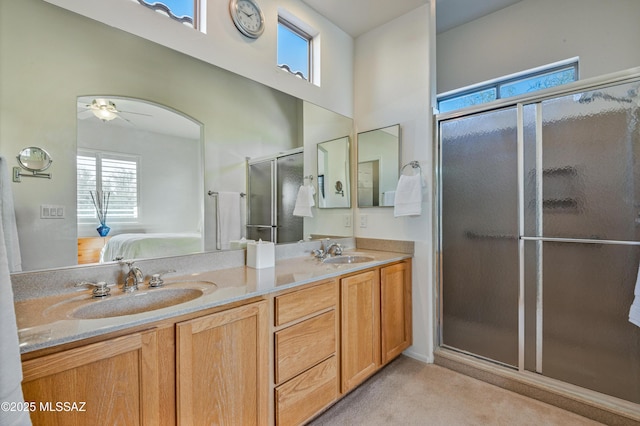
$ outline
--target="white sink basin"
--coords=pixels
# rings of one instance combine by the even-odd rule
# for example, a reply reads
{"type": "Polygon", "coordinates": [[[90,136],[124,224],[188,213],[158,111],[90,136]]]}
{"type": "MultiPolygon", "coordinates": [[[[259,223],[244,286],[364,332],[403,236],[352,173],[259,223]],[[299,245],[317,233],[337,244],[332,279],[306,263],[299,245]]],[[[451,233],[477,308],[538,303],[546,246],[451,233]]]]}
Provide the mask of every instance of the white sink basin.
{"type": "Polygon", "coordinates": [[[324,259],[322,263],[337,264],[347,264],[360,263],[367,262],[375,260],[375,258],[371,256],[363,255],[340,255],[342,256],[329,257],[324,259]]]}
{"type": "Polygon", "coordinates": [[[128,294],[112,298],[99,299],[78,308],[71,312],[70,316],[77,319],[95,319],[137,314],[143,312],[151,311],[187,302],[202,296],[204,291],[198,289],[178,288],[162,288],[147,291],[128,294]]]}
{"type": "Polygon", "coordinates": [[[145,285],[141,285],[138,291],[130,293],[124,293],[118,288],[112,289],[111,295],[100,299],[91,297],[86,293],[79,296],[75,296],[55,304],[45,310],[44,315],[53,319],[97,319],[123,316],[158,310],[188,302],[215,291],[217,287],[214,283],[207,281],[183,281],[179,282],[166,282],[165,286],[157,288],[149,288],[145,285]]]}

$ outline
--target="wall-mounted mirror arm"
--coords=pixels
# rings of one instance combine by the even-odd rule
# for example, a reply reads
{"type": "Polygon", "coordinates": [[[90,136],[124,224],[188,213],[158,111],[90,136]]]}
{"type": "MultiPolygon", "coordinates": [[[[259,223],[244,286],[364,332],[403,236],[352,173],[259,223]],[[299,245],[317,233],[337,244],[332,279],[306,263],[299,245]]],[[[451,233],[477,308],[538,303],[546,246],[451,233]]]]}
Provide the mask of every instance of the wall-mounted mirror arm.
{"type": "Polygon", "coordinates": [[[21,177],[29,177],[44,178],[51,179],[51,173],[34,172],[29,172],[23,173],[20,167],[13,167],[13,182],[17,182],[17,183],[21,182],[21,177]]]}

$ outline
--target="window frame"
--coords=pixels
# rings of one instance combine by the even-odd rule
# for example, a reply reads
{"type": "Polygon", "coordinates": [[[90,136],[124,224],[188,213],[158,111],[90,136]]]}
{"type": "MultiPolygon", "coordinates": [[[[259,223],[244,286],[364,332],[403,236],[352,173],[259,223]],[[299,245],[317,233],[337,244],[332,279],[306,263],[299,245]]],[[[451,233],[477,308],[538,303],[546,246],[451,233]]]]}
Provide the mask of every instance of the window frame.
{"type": "MultiPolygon", "coordinates": [[[[579,80],[579,58],[573,58],[568,60],[547,65],[492,80],[441,94],[436,96],[436,105],[437,113],[446,113],[480,105],[490,102],[516,96],[521,96],[521,94],[501,96],[501,88],[507,85],[523,81],[548,74],[571,69],[574,71],[575,82],[579,80]],[[481,93],[492,89],[495,93],[495,98],[490,101],[482,102],[458,108],[455,108],[442,111],[440,107],[441,103],[481,93]]],[[[532,93],[538,90],[544,90],[545,88],[536,90],[526,93],[532,93]]],[[[558,85],[549,87],[557,87],[558,85]]]]}
{"type": "Polygon", "coordinates": [[[134,0],[141,5],[154,11],[159,11],[163,13],[173,20],[189,26],[201,32],[201,24],[202,0],[192,0],[194,9],[193,13],[193,17],[184,16],[182,17],[174,15],[170,7],[164,4],[163,0],[159,0],[147,2],[146,0],[134,0]]]}
{"type": "MultiPolygon", "coordinates": [[[[102,190],[102,175],[98,175],[98,170],[102,171],[102,162],[105,158],[109,160],[124,161],[135,163],[136,167],[136,203],[135,207],[136,217],[119,217],[112,214],[108,215],[108,222],[122,224],[137,224],[142,222],[140,200],[141,202],[140,185],[141,156],[136,154],[78,148],[76,155],[76,178],[78,174],[78,157],[90,157],[95,159],[96,187],[92,190],[102,190]]],[[[90,217],[80,216],[78,213],[77,218],[78,225],[94,224],[97,220],[97,215],[90,217]]],[[[79,207],[79,197],[78,184],[76,181],[76,207],[79,207]]]]}
{"type": "MultiPolygon", "coordinates": [[[[306,78],[301,72],[299,73],[295,72],[289,68],[288,64],[279,64],[278,58],[276,56],[276,65],[280,68],[292,75],[297,76],[306,81],[313,83],[314,79],[313,64],[314,66],[314,47],[313,45],[315,37],[295,24],[285,17],[278,13],[278,27],[281,25],[298,36],[307,41],[307,61],[308,75],[306,78]]],[[[277,49],[280,49],[279,40],[277,40],[277,49]]]]}

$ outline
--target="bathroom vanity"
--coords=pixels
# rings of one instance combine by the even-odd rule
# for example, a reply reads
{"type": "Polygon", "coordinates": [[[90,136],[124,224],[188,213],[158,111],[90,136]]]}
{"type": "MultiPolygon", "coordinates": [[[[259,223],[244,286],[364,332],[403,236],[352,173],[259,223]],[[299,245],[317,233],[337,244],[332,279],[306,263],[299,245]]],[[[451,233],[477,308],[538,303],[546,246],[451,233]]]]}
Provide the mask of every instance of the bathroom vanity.
{"type": "MultiPolygon", "coordinates": [[[[74,319],[74,312],[82,312],[74,304],[73,313],[59,308],[80,293],[58,295],[16,302],[16,309],[22,344],[25,400],[35,402],[37,409],[30,414],[36,424],[194,424],[293,425],[305,423],[331,405],[411,345],[411,256],[407,254],[357,250],[369,260],[358,263],[324,263],[311,257],[278,260],[276,267],[261,270],[239,267],[168,278],[163,289],[140,288],[140,294],[184,288],[190,283],[214,283],[216,289],[181,304],[132,314],[101,318],[87,313],[92,319],[74,319]],[[56,410],[56,403],[77,403],[68,410],[56,410]]],[[[81,294],[84,304],[91,291],[85,289],[81,294]]],[[[95,311],[107,299],[87,302],[96,304],[95,311]]],[[[122,296],[114,293],[112,300],[122,296]]]]}

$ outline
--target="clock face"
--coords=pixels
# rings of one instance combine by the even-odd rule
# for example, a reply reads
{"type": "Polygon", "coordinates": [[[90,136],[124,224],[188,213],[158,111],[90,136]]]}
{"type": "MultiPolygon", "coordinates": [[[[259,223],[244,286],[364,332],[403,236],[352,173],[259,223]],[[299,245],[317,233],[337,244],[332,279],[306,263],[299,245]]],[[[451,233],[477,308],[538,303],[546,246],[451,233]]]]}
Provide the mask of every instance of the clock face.
{"type": "Polygon", "coordinates": [[[264,20],[261,10],[255,2],[251,0],[232,0],[231,7],[231,13],[236,27],[245,35],[252,38],[256,38],[260,36],[264,29],[264,20]]]}

